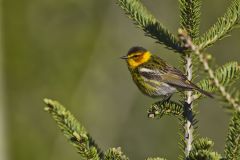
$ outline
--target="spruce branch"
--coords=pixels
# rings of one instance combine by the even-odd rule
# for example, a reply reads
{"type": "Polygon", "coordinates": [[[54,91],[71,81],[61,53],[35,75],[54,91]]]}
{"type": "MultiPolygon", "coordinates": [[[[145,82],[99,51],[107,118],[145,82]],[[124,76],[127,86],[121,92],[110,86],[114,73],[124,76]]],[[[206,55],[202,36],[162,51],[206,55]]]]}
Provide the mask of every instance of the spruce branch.
{"type": "Polygon", "coordinates": [[[179,36],[184,40],[185,44],[186,48],[187,47],[197,55],[204,68],[204,70],[208,73],[209,77],[213,82],[213,84],[217,87],[221,94],[224,99],[236,110],[240,110],[240,104],[239,104],[237,99],[233,97],[232,96],[220,82],[220,81],[216,75],[213,70],[210,66],[207,58],[205,58],[204,54],[200,52],[199,47],[193,43],[191,39],[188,35],[184,30],[179,29],[179,36]]]}
{"type": "Polygon", "coordinates": [[[192,160],[220,160],[222,158],[220,154],[216,152],[215,153],[212,149],[214,144],[210,139],[206,138],[200,138],[193,143],[192,151],[190,153],[189,159],[192,160]]]}
{"type": "MultiPolygon", "coordinates": [[[[192,143],[193,141],[197,136],[195,133],[196,125],[197,121],[195,118],[196,114],[193,109],[194,108],[193,105],[194,100],[193,95],[193,91],[186,91],[182,96],[184,100],[182,102],[183,109],[182,116],[179,118],[180,130],[179,134],[180,138],[179,146],[184,155],[180,155],[179,158],[180,159],[188,159],[190,151],[191,151],[192,147],[192,143]]],[[[185,52],[185,55],[182,56],[183,60],[184,69],[188,79],[189,80],[191,81],[193,78],[193,59],[191,54],[188,53],[190,52],[185,52]]],[[[180,36],[179,38],[182,40],[180,36]]],[[[188,47],[183,46],[186,48],[188,47]]]]}
{"type": "Polygon", "coordinates": [[[48,99],[44,99],[44,101],[47,106],[45,107],[45,111],[46,111],[51,114],[52,117],[56,122],[63,133],[71,143],[77,150],[78,152],[82,157],[83,158],[87,160],[99,160],[103,158],[103,153],[91,137],[83,126],[76,120],[74,116],[59,103],[55,101],[48,99]]]}
{"type": "MultiPolygon", "coordinates": [[[[189,138],[187,133],[191,132],[191,140],[192,140],[190,145],[191,149],[190,152],[192,149],[192,142],[193,144],[195,137],[196,139],[198,135],[195,133],[196,131],[197,126],[196,125],[198,121],[196,119],[196,113],[189,107],[185,107],[183,108],[184,110],[183,114],[179,119],[179,128],[180,132],[178,133],[180,140],[178,144],[181,152],[182,154],[179,155],[179,160],[184,160],[184,159],[188,160],[190,151],[188,154],[188,156],[186,156],[187,148],[189,144],[188,145],[189,141],[188,138],[189,138]],[[186,126],[186,125],[189,120],[190,120],[192,125],[191,127],[187,129],[186,126]],[[190,111],[191,115],[188,115],[188,118],[187,115],[190,111]],[[188,130],[189,129],[191,130],[188,130]]],[[[188,104],[186,104],[182,106],[186,106],[188,104]]],[[[184,103],[186,103],[185,101],[184,103]]]]}
{"type": "Polygon", "coordinates": [[[180,43],[176,37],[154,17],[142,4],[139,0],[117,0],[119,5],[125,12],[135,23],[138,27],[144,30],[147,36],[151,37],[157,40],[158,43],[163,44],[169,49],[171,49],[177,52],[182,52],[183,50],[180,43]]]}
{"type": "MultiPolygon", "coordinates": [[[[185,159],[187,159],[192,148],[192,142],[194,138],[194,134],[193,136],[194,130],[194,122],[196,122],[194,118],[195,117],[193,111],[193,100],[194,102],[193,95],[193,91],[186,91],[186,93],[183,97],[185,102],[183,104],[183,110],[182,114],[183,118],[182,121],[180,118],[180,123],[183,128],[181,131],[183,131],[179,134],[180,136],[180,140],[181,140],[179,145],[180,145],[181,150],[184,150],[185,159]],[[183,133],[183,135],[180,134],[183,133]]],[[[193,78],[193,70],[192,57],[187,50],[186,50],[184,55],[182,56],[184,64],[185,73],[187,76],[187,78],[190,82],[193,78]]],[[[179,34],[179,39],[182,40],[185,49],[187,49],[189,47],[185,45],[185,41],[179,34]]],[[[181,156],[178,158],[183,159],[181,156]]]]}
{"type": "MultiPolygon", "coordinates": [[[[234,62],[229,62],[225,64],[224,65],[217,68],[214,72],[214,73],[219,81],[219,83],[225,87],[229,87],[240,78],[240,68],[238,62],[232,61],[234,62]]],[[[214,92],[218,90],[218,89],[213,83],[211,79],[207,78],[202,80],[198,83],[198,86],[204,90],[210,92],[214,92]]],[[[199,99],[197,98],[201,97],[201,94],[197,93],[198,94],[194,95],[194,99],[199,99]]]]}
{"type": "Polygon", "coordinates": [[[220,83],[225,86],[229,86],[233,83],[240,78],[239,75],[240,77],[240,68],[238,62],[232,61],[234,62],[229,62],[218,68],[217,69],[215,72],[216,77],[218,78],[220,83]]]}
{"type": "Polygon", "coordinates": [[[226,12],[223,17],[219,18],[215,24],[205,33],[200,38],[195,41],[198,46],[198,50],[200,51],[214,44],[217,40],[221,40],[222,39],[228,35],[230,31],[239,25],[240,15],[240,0],[232,0],[232,2],[230,6],[228,8],[226,12]]]}
{"type": "Polygon", "coordinates": [[[193,148],[192,152],[197,152],[199,150],[209,150],[214,146],[214,142],[208,138],[200,138],[193,143],[193,148]]]}
{"type": "Polygon", "coordinates": [[[179,0],[180,7],[180,27],[185,29],[189,34],[189,36],[193,39],[197,38],[199,35],[200,17],[201,2],[203,2],[200,0],[179,0]]]}
{"type": "Polygon", "coordinates": [[[180,104],[173,101],[166,101],[162,102],[161,101],[157,102],[151,105],[151,106],[148,111],[148,117],[151,118],[160,118],[165,115],[181,116],[183,112],[183,106],[180,104]]]}
{"type": "MultiPolygon", "coordinates": [[[[180,6],[180,10],[181,14],[180,19],[180,25],[182,29],[188,33],[192,40],[199,36],[200,15],[201,1],[202,0],[179,0],[180,6]]],[[[193,102],[194,101],[193,96],[193,91],[187,91],[185,97],[184,109],[184,113],[183,115],[185,120],[184,129],[184,141],[183,145],[185,149],[185,158],[187,159],[189,156],[190,152],[192,148],[192,144],[194,137],[193,133],[194,133],[194,124],[193,102]]],[[[185,72],[189,81],[192,81],[193,77],[193,60],[191,54],[189,54],[186,50],[185,53],[183,57],[183,61],[185,62],[184,68],[185,66],[185,72]]],[[[184,40],[180,35],[179,39],[183,41],[183,44],[186,44],[184,40]]],[[[184,45],[185,48],[188,48],[188,46],[184,45]]]]}
{"type": "MultiPolygon", "coordinates": [[[[184,126],[185,134],[185,155],[186,159],[188,157],[190,152],[192,148],[193,134],[193,120],[194,122],[193,115],[193,110],[192,112],[193,106],[193,102],[192,91],[187,91],[187,96],[186,100],[184,104],[184,117],[186,121],[184,126]]],[[[188,53],[185,57],[186,62],[185,69],[187,76],[188,80],[191,81],[192,79],[192,59],[190,55],[188,53]]]]}
{"type": "Polygon", "coordinates": [[[240,154],[240,113],[239,111],[235,111],[229,125],[229,129],[227,138],[224,152],[227,160],[239,160],[240,154]]]}
{"type": "Polygon", "coordinates": [[[119,147],[117,148],[111,148],[105,152],[104,160],[129,160],[129,158],[125,156],[121,150],[121,148],[119,147]]]}
{"type": "Polygon", "coordinates": [[[239,110],[240,110],[240,106],[235,98],[233,97],[232,96],[228,91],[227,93],[226,87],[221,84],[219,79],[218,78],[214,73],[214,72],[210,67],[208,62],[207,59],[205,59],[203,54],[197,49],[195,50],[195,54],[199,56],[199,59],[202,64],[209,75],[210,79],[212,80],[214,85],[217,87],[220,92],[222,96],[234,109],[239,110]]]}

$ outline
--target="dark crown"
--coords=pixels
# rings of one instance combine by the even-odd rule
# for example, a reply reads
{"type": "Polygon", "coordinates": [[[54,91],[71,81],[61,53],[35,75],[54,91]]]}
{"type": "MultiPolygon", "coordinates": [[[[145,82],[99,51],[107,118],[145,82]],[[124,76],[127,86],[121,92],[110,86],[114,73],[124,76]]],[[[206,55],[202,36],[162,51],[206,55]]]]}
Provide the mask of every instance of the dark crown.
{"type": "Polygon", "coordinates": [[[141,52],[142,53],[147,51],[145,48],[137,46],[130,48],[127,54],[128,55],[132,54],[133,53],[141,52]]]}

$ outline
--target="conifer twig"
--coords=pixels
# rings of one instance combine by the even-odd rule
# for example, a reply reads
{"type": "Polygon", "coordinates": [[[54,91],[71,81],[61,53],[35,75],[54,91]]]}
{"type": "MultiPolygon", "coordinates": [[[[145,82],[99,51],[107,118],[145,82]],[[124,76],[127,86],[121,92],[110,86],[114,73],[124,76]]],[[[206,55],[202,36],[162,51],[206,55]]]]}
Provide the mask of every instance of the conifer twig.
{"type": "Polygon", "coordinates": [[[214,73],[213,69],[209,66],[208,59],[204,57],[203,53],[201,53],[198,47],[193,43],[191,39],[187,34],[187,33],[180,29],[179,32],[179,36],[180,34],[183,40],[184,38],[185,43],[185,47],[189,48],[192,51],[198,56],[199,60],[202,64],[204,68],[205,72],[206,70],[210,78],[213,82],[213,83],[219,90],[221,94],[230,105],[233,106],[234,109],[240,111],[240,106],[237,102],[235,98],[232,97],[230,93],[227,92],[225,87],[222,85],[221,85],[220,81],[214,73]]]}
{"type": "Polygon", "coordinates": [[[151,105],[149,109],[148,110],[148,117],[151,118],[160,118],[166,115],[182,116],[183,114],[183,105],[180,104],[176,102],[172,101],[166,101],[164,102],[160,101],[158,102],[157,102],[151,105]]]}
{"type": "MultiPolygon", "coordinates": [[[[184,116],[186,120],[184,128],[185,130],[185,156],[188,157],[192,148],[193,134],[193,117],[192,104],[193,102],[192,91],[187,91],[187,98],[184,105],[184,116]]],[[[188,80],[191,81],[192,79],[192,60],[190,55],[186,55],[185,57],[186,63],[185,68],[188,80]]]]}
{"type": "MultiPolygon", "coordinates": [[[[189,33],[189,38],[190,36],[193,40],[194,39],[199,36],[200,17],[201,1],[202,0],[190,0],[192,1],[186,0],[179,0],[180,8],[180,27],[184,29],[185,31],[189,33]]],[[[187,91],[185,100],[184,105],[184,114],[183,112],[184,120],[184,141],[185,159],[188,159],[190,152],[192,149],[193,135],[194,129],[193,125],[194,125],[193,104],[194,99],[193,98],[193,92],[191,91],[187,91]]],[[[185,50],[183,57],[185,64],[184,63],[185,70],[187,77],[188,80],[191,81],[193,77],[193,66],[192,57],[187,51],[188,47],[184,46],[184,52],[185,50]]],[[[179,36],[180,40],[184,43],[184,39],[183,39],[179,36]]]]}
{"type": "Polygon", "coordinates": [[[53,118],[57,123],[59,127],[64,134],[72,144],[78,151],[78,152],[84,159],[99,160],[103,158],[103,153],[86,130],[75,118],[71,113],[64,108],[61,104],[56,101],[55,101],[48,99],[44,99],[44,101],[47,106],[45,107],[45,111],[46,111],[51,114],[53,118]]]}
{"type": "Polygon", "coordinates": [[[111,148],[106,151],[105,154],[104,160],[129,160],[129,159],[126,155],[122,154],[124,153],[122,152],[120,147],[116,148],[111,148]]]}
{"type": "Polygon", "coordinates": [[[232,1],[230,5],[225,13],[222,17],[218,18],[217,22],[205,33],[195,41],[198,46],[198,50],[200,50],[200,51],[212,45],[217,41],[222,39],[225,37],[229,36],[229,32],[231,31],[239,25],[240,15],[240,0],[232,0],[232,1]]]}
{"type": "Polygon", "coordinates": [[[240,113],[239,111],[235,111],[232,117],[229,125],[229,129],[228,134],[224,151],[225,153],[226,159],[234,160],[238,160],[240,156],[240,113]]]}
{"type": "MultiPolygon", "coordinates": [[[[183,115],[184,121],[184,141],[184,148],[185,156],[186,160],[188,158],[192,148],[193,136],[194,127],[193,126],[194,121],[193,108],[193,103],[194,99],[192,93],[194,92],[190,91],[187,91],[186,94],[186,98],[184,104],[184,111],[183,115]]],[[[192,61],[192,57],[191,56],[187,51],[184,56],[185,66],[184,65],[187,78],[190,82],[191,81],[193,77],[192,61]]],[[[187,45],[187,41],[189,41],[190,37],[188,37],[186,38],[182,36],[183,32],[185,34],[188,32],[184,29],[185,30],[181,29],[178,30],[179,34],[179,39],[183,42],[184,46],[183,47],[187,49],[190,47],[187,45]]]]}
{"type": "Polygon", "coordinates": [[[137,26],[145,31],[146,35],[157,40],[157,43],[163,44],[168,48],[180,53],[183,51],[181,45],[178,40],[176,36],[170,32],[167,28],[158,21],[146,8],[139,0],[116,0],[119,5],[132,20],[134,21],[137,26]]]}
{"type": "Polygon", "coordinates": [[[179,7],[180,9],[180,27],[185,29],[189,34],[189,36],[193,39],[194,39],[199,36],[200,18],[200,12],[202,0],[178,0],[180,5],[179,7]]]}
{"type": "Polygon", "coordinates": [[[213,151],[214,142],[208,138],[200,138],[196,140],[195,141],[193,144],[192,150],[189,156],[189,159],[194,160],[219,160],[223,157],[218,153],[213,151]]]}
{"type": "Polygon", "coordinates": [[[204,56],[199,50],[200,49],[195,49],[194,51],[197,56],[198,56],[200,61],[209,75],[210,79],[212,79],[214,84],[219,90],[222,95],[233,107],[235,109],[240,111],[240,105],[237,103],[236,99],[231,96],[231,94],[227,92],[225,87],[222,85],[220,83],[218,79],[215,75],[213,70],[210,67],[208,61],[204,56]]]}

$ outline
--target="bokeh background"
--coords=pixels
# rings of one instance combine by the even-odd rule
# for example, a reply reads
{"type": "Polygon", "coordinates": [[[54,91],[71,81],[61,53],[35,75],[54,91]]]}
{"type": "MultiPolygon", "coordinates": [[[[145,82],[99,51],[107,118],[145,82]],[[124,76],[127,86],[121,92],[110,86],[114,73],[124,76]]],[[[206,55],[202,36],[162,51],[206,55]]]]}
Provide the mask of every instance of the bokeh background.
{"type": "MultiPolygon", "coordinates": [[[[0,144],[1,148],[0,159],[19,160],[33,159],[38,160],[64,160],[68,159],[75,160],[80,159],[76,151],[65,139],[49,115],[43,111],[44,104],[42,100],[46,97],[58,100],[70,110],[88,130],[102,149],[121,146],[124,153],[134,160],[143,159],[149,156],[161,156],[170,159],[176,159],[179,153],[178,146],[178,123],[175,117],[165,117],[160,120],[152,120],[147,118],[147,106],[156,101],[141,94],[131,80],[125,63],[118,58],[134,45],[141,45],[156,53],[175,66],[179,66],[179,55],[166,49],[144,34],[141,30],[136,28],[117,5],[115,0],[1,0],[0,17],[0,66],[0,125],[0,144]]],[[[215,149],[222,154],[226,137],[229,115],[221,108],[219,103],[209,99],[204,99],[199,105],[199,132],[202,137],[209,137],[215,141],[215,149]]],[[[162,23],[175,33],[179,26],[179,13],[177,0],[143,0],[143,2],[162,23]]],[[[240,48],[239,43],[240,31],[235,30],[230,37],[219,42],[208,51],[216,57],[216,61],[219,65],[231,60],[240,60],[239,55],[240,48]]],[[[201,32],[206,31],[224,12],[230,1],[226,0],[203,0],[201,32]]]]}

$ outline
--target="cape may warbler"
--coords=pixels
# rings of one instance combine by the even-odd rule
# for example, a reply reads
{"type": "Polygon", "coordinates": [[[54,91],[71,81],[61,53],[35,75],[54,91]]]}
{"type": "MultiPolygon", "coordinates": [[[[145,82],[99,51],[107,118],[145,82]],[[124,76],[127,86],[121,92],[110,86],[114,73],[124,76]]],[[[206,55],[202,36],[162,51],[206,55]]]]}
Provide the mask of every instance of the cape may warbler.
{"type": "Polygon", "coordinates": [[[181,71],[170,65],[156,55],[153,55],[143,47],[132,47],[128,52],[126,56],[122,56],[121,58],[126,60],[127,64],[133,80],[140,90],[145,94],[151,97],[161,97],[164,99],[169,99],[173,93],[178,91],[191,90],[196,90],[201,93],[209,97],[213,97],[211,94],[201,89],[190,81],[187,78],[181,71]]]}

